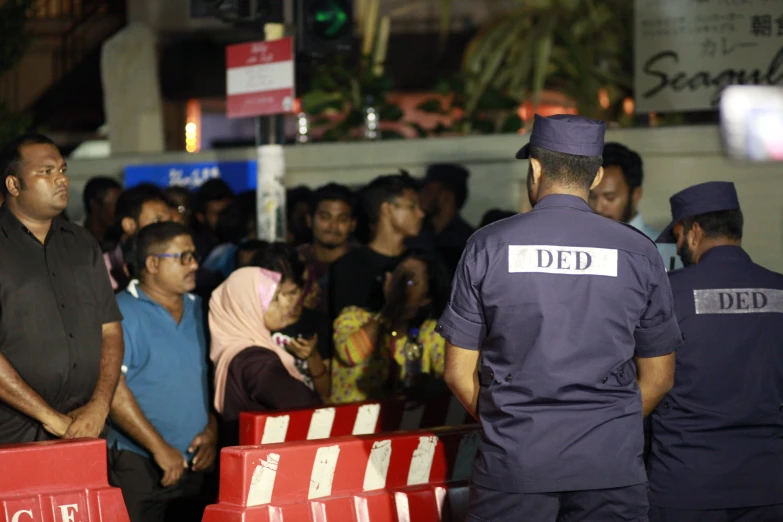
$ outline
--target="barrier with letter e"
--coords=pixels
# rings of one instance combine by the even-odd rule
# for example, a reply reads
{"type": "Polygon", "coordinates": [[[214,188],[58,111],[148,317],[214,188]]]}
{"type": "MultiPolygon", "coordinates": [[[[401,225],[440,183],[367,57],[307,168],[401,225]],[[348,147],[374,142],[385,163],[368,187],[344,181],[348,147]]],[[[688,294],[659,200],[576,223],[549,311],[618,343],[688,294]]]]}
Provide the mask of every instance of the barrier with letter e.
{"type": "Polygon", "coordinates": [[[72,441],[59,441],[0,446],[0,522],[129,522],[121,490],[109,486],[108,479],[106,444],[104,440],[88,439],[72,441]]]}

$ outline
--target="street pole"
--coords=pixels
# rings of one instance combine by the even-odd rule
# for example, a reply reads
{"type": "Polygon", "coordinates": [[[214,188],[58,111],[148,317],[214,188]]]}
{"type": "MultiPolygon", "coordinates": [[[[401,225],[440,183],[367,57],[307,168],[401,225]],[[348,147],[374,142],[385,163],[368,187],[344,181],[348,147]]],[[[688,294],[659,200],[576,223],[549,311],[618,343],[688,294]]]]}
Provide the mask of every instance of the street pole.
{"type": "MultiPolygon", "coordinates": [[[[268,116],[256,118],[256,143],[258,167],[256,195],[257,205],[257,239],[273,242],[286,240],[286,206],[284,181],[285,165],[283,149],[285,142],[284,114],[268,116]]],[[[283,0],[283,24],[273,23],[264,24],[264,41],[277,40],[293,34],[294,18],[294,0],[283,0]]]]}

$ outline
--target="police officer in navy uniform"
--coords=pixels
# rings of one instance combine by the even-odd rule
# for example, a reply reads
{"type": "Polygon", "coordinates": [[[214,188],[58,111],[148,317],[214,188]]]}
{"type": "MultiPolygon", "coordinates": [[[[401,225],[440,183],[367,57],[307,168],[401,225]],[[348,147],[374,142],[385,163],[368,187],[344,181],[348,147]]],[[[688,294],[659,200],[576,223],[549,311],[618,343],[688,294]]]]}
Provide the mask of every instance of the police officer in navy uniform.
{"type": "Polygon", "coordinates": [[[755,264],[741,246],[743,218],[733,183],[711,182],[689,187],[670,199],[673,221],[657,241],[675,243],[686,268],[669,273],[676,313],[686,341],[677,358],[675,385],[651,416],[652,432],[649,478],[650,522],[781,522],[783,516],[783,276],[755,264]]]}
{"type": "Polygon", "coordinates": [[[455,275],[449,304],[437,327],[447,342],[446,379],[453,392],[481,422],[483,434],[474,468],[468,520],[472,522],[646,521],[648,512],[646,477],[643,461],[643,415],[649,413],[673,385],[674,352],[683,341],[673,310],[673,301],[663,261],[652,241],[631,227],[594,214],[587,203],[589,190],[600,182],[605,123],[568,115],[545,117],[536,116],[530,142],[516,156],[530,160],[527,182],[532,211],[491,224],[472,235],[455,275]]]}

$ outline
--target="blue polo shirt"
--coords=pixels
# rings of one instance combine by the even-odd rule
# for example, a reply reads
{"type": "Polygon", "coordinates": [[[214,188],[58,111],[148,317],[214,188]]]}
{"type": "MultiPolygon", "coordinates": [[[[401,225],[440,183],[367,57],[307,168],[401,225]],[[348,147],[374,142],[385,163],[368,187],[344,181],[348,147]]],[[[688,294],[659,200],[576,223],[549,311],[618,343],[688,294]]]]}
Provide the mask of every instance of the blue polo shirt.
{"type": "MultiPolygon", "coordinates": [[[[148,297],[134,280],[127,289],[116,296],[123,318],[122,324],[125,348],[122,370],[128,385],[145,416],[169,445],[180,450],[189,461],[192,456],[186,452],[194,437],[204,430],[208,422],[207,353],[203,314],[200,297],[188,294],[184,298],[184,309],[182,318],[178,325],[166,309],[148,297]]],[[[150,457],[148,452],[113,425],[107,438],[108,446],[150,457]]]]}
{"type": "Polygon", "coordinates": [[[755,507],[783,503],[783,276],[755,264],[741,247],[721,246],[708,250],[697,264],[669,273],[678,319],[686,344],[677,354],[674,387],[652,413],[652,450],[649,461],[649,499],[651,505],[670,509],[709,510],[755,507]]]}
{"type": "Polygon", "coordinates": [[[450,301],[438,324],[439,333],[452,344],[470,350],[481,350],[478,409],[483,430],[472,482],[488,489],[516,493],[539,493],[617,488],[644,483],[642,409],[634,357],[657,357],[671,353],[683,343],[675,316],[673,299],[663,262],[654,244],[637,230],[593,213],[583,199],[569,195],[547,195],[531,211],[484,227],[471,237],[455,275],[450,301]]]}

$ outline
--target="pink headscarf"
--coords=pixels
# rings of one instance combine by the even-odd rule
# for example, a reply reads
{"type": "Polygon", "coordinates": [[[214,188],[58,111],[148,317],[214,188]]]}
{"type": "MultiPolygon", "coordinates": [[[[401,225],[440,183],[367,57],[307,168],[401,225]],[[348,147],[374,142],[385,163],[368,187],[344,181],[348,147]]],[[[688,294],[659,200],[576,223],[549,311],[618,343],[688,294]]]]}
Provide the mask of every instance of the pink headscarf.
{"type": "Polygon", "coordinates": [[[218,412],[222,412],[229,366],[234,357],[248,347],[258,346],[275,351],[290,374],[301,381],[302,376],[295,366],[293,356],[275,343],[264,322],[264,314],[272,301],[281,278],[279,273],[256,267],[245,267],[234,271],[225,282],[212,293],[209,309],[209,322],[211,337],[210,358],[216,365],[215,386],[215,406],[218,412]]]}

